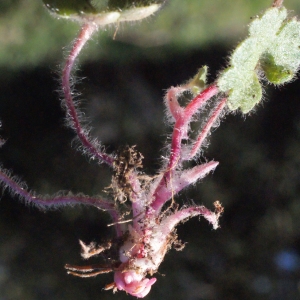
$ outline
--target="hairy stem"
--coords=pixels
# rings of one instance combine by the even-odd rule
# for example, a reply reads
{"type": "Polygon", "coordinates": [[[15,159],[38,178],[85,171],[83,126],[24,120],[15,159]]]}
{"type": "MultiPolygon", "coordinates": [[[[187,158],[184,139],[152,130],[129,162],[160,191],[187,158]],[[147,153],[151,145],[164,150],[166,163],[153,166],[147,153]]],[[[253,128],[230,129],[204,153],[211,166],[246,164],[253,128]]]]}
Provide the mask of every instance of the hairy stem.
{"type": "Polygon", "coordinates": [[[78,114],[73,100],[72,93],[70,85],[70,77],[75,61],[83,47],[97,29],[97,26],[91,23],[83,25],[83,26],[79,35],[75,42],[71,51],[67,59],[62,75],[62,86],[65,100],[65,104],[67,112],[67,118],[70,123],[70,127],[74,129],[77,135],[83,146],[91,156],[97,158],[100,162],[104,162],[110,166],[112,166],[113,162],[114,161],[112,157],[102,152],[100,148],[96,143],[92,141],[88,135],[88,131],[83,128],[80,122],[78,114]]]}
{"type": "Polygon", "coordinates": [[[195,167],[183,171],[179,171],[173,174],[172,181],[170,184],[162,186],[158,193],[162,204],[171,199],[173,195],[175,195],[188,186],[194,183],[198,180],[204,178],[208,173],[212,171],[217,167],[218,163],[219,162],[211,161],[210,162],[195,166],[195,167]]]}
{"type": "MultiPolygon", "coordinates": [[[[187,130],[186,128],[188,127],[191,121],[193,116],[201,107],[205,102],[214,96],[218,93],[218,89],[214,84],[204,90],[191,101],[184,110],[182,114],[178,118],[175,123],[173,131],[169,162],[165,172],[153,195],[154,200],[151,205],[152,209],[153,209],[158,213],[166,201],[160,197],[160,192],[166,184],[167,186],[172,179],[172,173],[173,169],[175,169],[177,164],[180,163],[181,157],[181,146],[182,140],[186,134],[187,130]]],[[[221,111],[218,112],[221,113],[221,111]]]]}
{"type": "Polygon", "coordinates": [[[210,131],[212,126],[213,126],[220,115],[226,104],[227,99],[225,97],[218,105],[207,123],[202,130],[193,146],[193,147],[188,157],[188,159],[191,159],[198,153],[200,148],[201,148],[202,144],[210,131]]]}
{"type": "Polygon", "coordinates": [[[168,217],[162,222],[160,226],[163,228],[163,232],[167,235],[168,234],[181,222],[188,218],[195,217],[193,216],[201,215],[211,223],[214,229],[216,229],[220,226],[218,224],[219,214],[211,211],[204,206],[191,206],[193,207],[186,208],[176,212],[168,217]]]}
{"type": "Polygon", "coordinates": [[[175,168],[181,157],[181,143],[183,138],[186,131],[186,128],[190,123],[193,116],[201,107],[206,101],[210,99],[218,93],[218,88],[214,85],[209,87],[202,92],[191,101],[184,110],[183,114],[178,119],[175,124],[173,131],[171,147],[170,153],[170,157],[165,176],[170,173],[171,170],[175,168]]]}
{"type": "MultiPolygon", "coordinates": [[[[91,197],[83,195],[62,195],[43,197],[38,195],[34,192],[29,192],[26,187],[26,184],[21,182],[14,177],[10,177],[10,172],[4,169],[0,169],[0,183],[5,189],[7,188],[12,195],[17,195],[27,203],[35,206],[41,209],[53,208],[57,208],[63,206],[71,205],[76,205],[80,204],[93,206],[102,210],[108,211],[111,216],[112,220],[117,223],[120,219],[120,216],[113,202],[109,201],[96,197],[91,197]]],[[[118,223],[115,228],[117,236],[120,237],[122,234],[121,226],[118,223]]]]}

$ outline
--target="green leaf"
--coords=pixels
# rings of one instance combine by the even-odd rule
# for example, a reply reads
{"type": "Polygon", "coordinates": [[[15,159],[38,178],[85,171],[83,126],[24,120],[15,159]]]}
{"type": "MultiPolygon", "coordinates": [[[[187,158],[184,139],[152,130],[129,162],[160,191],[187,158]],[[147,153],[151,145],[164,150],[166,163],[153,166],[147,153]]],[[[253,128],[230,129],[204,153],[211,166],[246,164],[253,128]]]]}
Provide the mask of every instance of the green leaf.
{"type": "Polygon", "coordinates": [[[277,84],[282,84],[287,82],[293,79],[299,67],[300,63],[300,23],[294,18],[285,23],[280,30],[276,36],[272,44],[266,51],[262,59],[262,67],[268,80],[272,83],[277,84]]]}
{"type": "Polygon", "coordinates": [[[69,17],[73,15],[91,14],[96,13],[96,10],[89,0],[43,0],[44,3],[47,8],[53,13],[63,17],[69,17]]]}
{"type": "Polygon", "coordinates": [[[149,16],[158,10],[165,1],[166,0],[140,0],[136,1],[132,0],[43,0],[44,4],[51,12],[61,17],[67,18],[84,23],[92,22],[101,26],[113,23],[116,23],[126,21],[133,21],[140,20],[149,16]]]}
{"type": "Polygon", "coordinates": [[[249,27],[249,35],[236,49],[233,53],[230,60],[230,66],[222,72],[218,79],[217,84],[222,92],[228,93],[228,107],[232,110],[240,108],[244,114],[248,112],[262,99],[262,88],[257,75],[258,68],[261,67],[265,74],[266,79],[273,84],[283,84],[294,78],[300,64],[300,23],[294,18],[290,20],[287,17],[287,11],[283,6],[282,8],[272,7],[265,12],[262,16],[253,20],[249,27]]]}
{"type": "Polygon", "coordinates": [[[228,90],[228,98],[230,101],[226,102],[230,110],[235,110],[240,108],[243,113],[247,113],[261,100],[262,96],[262,88],[256,73],[253,70],[252,73],[246,73],[242,74],[242,77],[236,77],[236,73],[232,70],[228,70],[227,73],[228,87],[227,92],[228,90]],[[235,88],[230,88],[230,86],[235,86],[235,88]]]}

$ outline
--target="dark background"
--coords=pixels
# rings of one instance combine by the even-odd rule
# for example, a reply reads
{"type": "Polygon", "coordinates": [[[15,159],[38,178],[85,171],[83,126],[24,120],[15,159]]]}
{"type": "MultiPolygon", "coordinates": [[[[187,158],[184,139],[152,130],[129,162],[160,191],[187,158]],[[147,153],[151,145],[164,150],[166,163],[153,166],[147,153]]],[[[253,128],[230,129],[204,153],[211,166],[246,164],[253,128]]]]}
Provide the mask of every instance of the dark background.
{"type": "MultiPolygon", "coordinates": [[[[300,86],[298,80],[278,89],[267,85],[264,100],[251,115],[228,115],[210,138],[210,144],[204,157],[221,162],[215,172],[196,185],[183,192],[178,199],[181,204],[192,200],[211,208],[214,201],[219,199],[225,208],[220,230],[213,231],[206,221],[194,218],[178,228],[179,237],[188,244],[182,252],[170,250],[156,275],[158,279],[147,299],[153,299],[228,300],[253,299],[292,300],[300,297],[300,86]]],[[[162,12],[164,19],[157,17],[134,29],[132,24],[122,27],[115,41],[110,40],[115,29],[109,29],[107,33],[97,35],[84,52],[76,75],[81,78],[76,87],[84,100],[81,106],[94,128],[92,134],[100,139],[110,152],[122,145],[137,145],[137,149],[144,154],[145,172],[153,175],[158,168],[166,136],[170,131],[164,120],[163,98],[166,88],[179,84],[192,77],[200,66],[207,64],[210,68],[210,80],[214,80],[219,69],[225,66],[227,54],[242,36],[250,17],[268,6],[270,1],[231,1],[227,6],[220,6],[225,1],[203,1],[196,17],[190,13],[197,8],[198,2],[183,3],[174,1],[165,7],[162,12]],[[152,31],[154,46],[142,45],[152,31]],[[160,43],[162,31],[170,39],[160,43]],[[199,29],[199,40],[195,40],[197,25],[199,29]],[[228,31],[225,26],[238,29],[228,31]],[[231,10],[236,6],[238,13],[231,10]]],[[[100,166],[83,156],[72,146],[73,132],[64,126],[64,116],[59,100],[58,64],[63,61],[61,47],[70,43],[79,26],[49,17],[46,11],[40,8],[41,4],[15,0],[3,2],[0,29],[1,44],[0,49],[0,117],[2,124],[1,135],[7,141],[0,151],[2,167],[10,169],[32,189],[42,194],[53,194],[61,190],[85,193],[91,195],[101,194],[110,181],[110,171],[104,165],[100,166]],[[18,28],[21,33],[13,40],[18,28]]],[[[16,198],[3,191],[0,204],[0,300],[31,299],[130,299],[121,291],[114,295],[101,289],[113,280],[112,273],[89,279],[75,278],[67,275],[63,267],[65,263],[82,264],[78,240],[101,242],[113,234],[112,229],[105,226],[110,220],[106,214],[95,209],[82,207],[66,208],[45,212],[19,202],[16,198]]],[[[286,1],[286,7],[300,10],[295,1],[286,1]]]]}

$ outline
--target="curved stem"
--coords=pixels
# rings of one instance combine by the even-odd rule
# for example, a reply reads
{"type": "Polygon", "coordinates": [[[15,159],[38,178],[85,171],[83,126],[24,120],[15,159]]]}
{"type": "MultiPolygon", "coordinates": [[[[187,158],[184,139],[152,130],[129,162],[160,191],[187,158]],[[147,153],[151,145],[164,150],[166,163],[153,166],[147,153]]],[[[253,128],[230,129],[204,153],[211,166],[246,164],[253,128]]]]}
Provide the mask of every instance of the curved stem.
{"type": "Polygon", "coordinates": [[[210,99],[218,93],[218,89],[216,85],[212,85],[207,88],[198,95],[188,104],[184,110],[180,115],[176,121],[174,126],[171,145],[170,156],[168,164],[163,176],[154,193],[153,194],[153,201],[150,206],[158,213],[166,201],[160,197],[160,192],[172,179],[172,175],[174,170],[181,159],[181,150],[182,146],[181,144],[183,139],[187,133],[187,128],[192,120],[193,115],[204,105],[204,103],[210,99]]]}
{"type": "Polygon", "coordinates": [[[5,187],[3,188],[8,188],[11,193],[19,196],[29,203],[41,208],[48,207],[52,207],[54,208],[60,206],[79,204],[91,205],[103,210],[114,210],[115,206],[113,202],[108,201],[97,198],[87,196],[83,195],[71,195],[73,194],[65,195],[60,195],[54,196],[44,197],[37,195],[33,192],[29,192],[26,187],[26,184],[17,180],[16,178],[10,176],[8,171],[3,168],[0,172],[0,183],[5,187]]]}
{"type": "Polygon", "coordinates": [[[72,93],[70,85],[70,76],[76,59],[83,47],[97,29],[97,26],[91,23],[83,25],[83,26],[79,35],[75,42],[69,55],[62,73],[62,86],[65,100],[65,104],[67,112],[67,118],[70,124],[70,127],[74,129],[77,135],[83,146],[91,156],[97,158],[99,161],[104,162],[110,166],[112,166],[113,162],[114,161],[112,157],[102,152],[99,145],[91,139],[88,135],[88,130],[86,130],[82,127],[76,107],[73,100],[72,93]]]}
{"type": "Polygon", "coordinates": [[[182,114],[178,119],[175,124],[173,132],[172,139],[171,149],[169,163],[167,167],[167,174],[174,168],[180,159],[181,151],[181,143],[185,133],[187,132],[186,128],[190,123],[193,116],[206,101],[210,99],[218,93],[218,89],[214,84],[203,91],[198,95],[187,105],[182,114]]]}
{"type": "Polygon", "coordinates": [[[213,228],[213,229],[217,229],[219,227],[218,220],[222,211],[213,212],[208,209],[204,206],[193,206],[186,208],[176,212],[173,214],[165,218],[160,225],[165,235],[166,235],[170,234],[179,223],[187,219],[195,216],[200,215],[202,216],[212,224],[213,228]]]}
{"type": "Polygon", "coordinates": [[[4,188],[7,188],[12,195],[17,195],[21,198],[26,202],[35,206],[42,209],[45,208],[57,208],[63,206],[80,204],[93,206],[102,210],[104,210],[110,213],[111,217],[116,224],[115,229],[118,237],[122,236],[122,232],[120,224],[117,223],[121,218],[116,208],[114,203],[97,197],[92,197],[84,195],[71,195],[73,194],[43,197],[27,190],[26,184],[13,177],[10,176],[10,172],[4,169],[0,169],[0,183],[4,188]]]}

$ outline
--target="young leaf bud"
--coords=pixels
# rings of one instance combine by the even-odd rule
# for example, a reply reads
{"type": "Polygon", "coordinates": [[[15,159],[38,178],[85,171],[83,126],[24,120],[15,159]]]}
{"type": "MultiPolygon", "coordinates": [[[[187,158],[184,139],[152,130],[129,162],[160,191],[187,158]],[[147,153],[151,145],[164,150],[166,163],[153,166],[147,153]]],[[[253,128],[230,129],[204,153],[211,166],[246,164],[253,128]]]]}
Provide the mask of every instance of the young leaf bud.
{"type": "Polygon", "coordinates": [[[205,64],[204,66],[200,68],[197,74],[188,82],[186,86],[190,89],[194,96],[198,95],[201,91],[205,89],[207,80],[208,67],[205,64]]]}
{"type": "Polygon", "coordinates": [[[290,70],[282,66],[276,64],[274,60],[274,57],[270,54],[266,54],[261,60],[261,66],[263,70],[268,81],[276,85],[283,84],[289,81],[294,78],[295,73],[290,70]]]}

